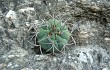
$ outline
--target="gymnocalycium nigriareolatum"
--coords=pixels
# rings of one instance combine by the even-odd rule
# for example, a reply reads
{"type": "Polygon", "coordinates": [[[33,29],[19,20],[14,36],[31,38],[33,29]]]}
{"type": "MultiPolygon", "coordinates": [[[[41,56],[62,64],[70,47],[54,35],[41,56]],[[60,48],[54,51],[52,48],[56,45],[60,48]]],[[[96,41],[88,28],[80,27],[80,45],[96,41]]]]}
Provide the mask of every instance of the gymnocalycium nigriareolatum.
{"type": "Polygon", "coordinates": [[[70,38],[71,34],[68,29],[66,25],[62,25],[61,22],[54,18],[53,19],[49,19],[47,22],[47,24],[46,22],[43,26],[39,27],[37,36],[38,42],[41,46],[41,48],[45,49],[47,53],[48,52],[51,52],[56,53],[61,51],[64,46],[64,45],[68,44],[68,42],[70,38]]]}

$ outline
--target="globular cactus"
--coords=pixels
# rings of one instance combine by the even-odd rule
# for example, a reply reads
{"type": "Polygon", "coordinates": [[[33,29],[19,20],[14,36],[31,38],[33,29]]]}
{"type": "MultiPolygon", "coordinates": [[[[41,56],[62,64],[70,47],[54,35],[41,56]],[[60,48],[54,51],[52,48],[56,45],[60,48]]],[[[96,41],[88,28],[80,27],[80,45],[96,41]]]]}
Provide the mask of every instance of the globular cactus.
{"type": "Polygon", "coordinates": [[[52,52],[56,53],[60,51],[62,51],[60,50],[64,47],[63,46],[67,44],[71,35],[71,34],[68,30],[68,29],[65,25],[61,25],[61,22],[56,19],[51,19],[46,22],[48,23],[46,23],[38,29],[38,32],[40,33],[37,34],[38,42],[41,46],[41,47],[47,51],[48,52],[52,52]]]}

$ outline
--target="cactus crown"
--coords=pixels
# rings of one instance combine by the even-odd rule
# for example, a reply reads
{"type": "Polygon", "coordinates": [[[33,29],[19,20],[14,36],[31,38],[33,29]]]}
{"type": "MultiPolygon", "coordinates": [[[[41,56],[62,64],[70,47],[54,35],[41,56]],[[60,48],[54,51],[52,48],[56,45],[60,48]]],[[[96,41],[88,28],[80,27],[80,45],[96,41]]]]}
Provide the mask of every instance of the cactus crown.
{"type": "Polygon", "coordinates": [[[48,51],[51,52],[56,52],[54,53],[61,51],[61,50],[63,47],[63,46],[67,44],[71,34],[68,30],[69,29],[65,26],[62,26],[60,21],[59,21],[55,19],[51,19],[47,21],[47,25],[45,22],[44,26],[40,27],[38,31],[40,32],[37,34],[38,42],[41,46],[41,47],[47,51],[48,53],[48,51]]]}

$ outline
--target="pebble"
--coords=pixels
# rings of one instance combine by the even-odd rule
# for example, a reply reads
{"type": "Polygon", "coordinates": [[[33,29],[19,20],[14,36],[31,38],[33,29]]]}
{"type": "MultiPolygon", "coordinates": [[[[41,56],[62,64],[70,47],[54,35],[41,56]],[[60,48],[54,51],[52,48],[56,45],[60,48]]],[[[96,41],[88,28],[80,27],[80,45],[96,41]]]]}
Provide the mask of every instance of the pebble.
{"type": "Polygon", "coordinates": [[[16,12],[12,10],[8,10],[10,11],[6,14],[6,18],[10,20],[13,20],[17,18],[16,12]]]}
{"type": "Polygon", "coordinates": [[[1,63],[0,65],[0,69],[2,69],[6,67],[7,65],[5,63],[1,63]]]}
{"type": "Polygon", "coordinates": [[[103,68],[102,70],[109,70],[107,68],[103,68]]]}
{"type": "Polygon", "coordinates": [[[7,66],[8,67],[12,66],[12,62],[9,62],[7,66]]]}
{"type": "Polygon", "coordinates": [[[110,41],[110,38],[106,37],[105,39],[106,41],[110,41]]]}
{"type": "Polygon", "coordinates": [[[47,60],[48,58],[48,56],[44,55],[36,55],[35,58],[35,60],[40,61],[47,60]]]}
{"type": "MultiPolygon", "coordinates": [[[[20,70],[34,70],[34,69],[26,68],[24,68],[22,69],[20,70]]],[[[40,69],[35,69],[37,70],[38,70],[40,69]]]]}
{"type": "Polygon", "coordinates": [[[21,9],[20,8],[19,12],[23,13],[27,11],[34,11],[36,10],[32,7],[29,7],[21,9]]]}

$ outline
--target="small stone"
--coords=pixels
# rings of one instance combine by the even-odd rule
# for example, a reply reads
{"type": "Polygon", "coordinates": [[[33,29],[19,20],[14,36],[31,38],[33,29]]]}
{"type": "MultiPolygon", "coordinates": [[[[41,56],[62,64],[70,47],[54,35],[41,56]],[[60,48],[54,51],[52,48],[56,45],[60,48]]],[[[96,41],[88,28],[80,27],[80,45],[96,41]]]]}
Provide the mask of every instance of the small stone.
{"type": "Polygon", "coordinates": [[[95,4],[95,5],[91,7],[92,11],[95,12],[102,10],[95,4]]]}
{"type": "Polygon", "coordinates": [[[20,70],[33,70],[35,69],[26,68],[24,68],[22,69],[20,70]]]}
{"type": "Polygon", "coordinates": [[[16,19],[16,15],[17,16],[15,11],[9,10],[10,11],[6,14],[6,18],[10,20],[16,19]]]}
{"type": "Polygon", "coordinates": [[[5,63],[1,63],[0,65],[0,69],[2,69],[6,67],[6,64],[5,63]]]}
{"type": "Polygon", "coordinates": [[[9,55],[8,58],[12,58],[16,56],[14,55],[9,55]]]}
{"type": "Polygon", "coordinates": [[[28,8],[20,9],[19,12],[24,13],[26,11],[35,11],[33,7],[26,7],[28,8]]]}
{"type": "Polygon", "coordinates": [[[77,2],[83,3],[87,1],[85,0],[81,0],[77,2]]]}
{"type": "Polygon", "coordinates": [[[53,58],[53,59],[56,63],[57,59],[57,58],[53,58]]]}
{"type": "Polygon", "coordinates": [[[19,26],[19,25],[16,12],[12,10],[8,10],[10,11],[6,14],[6,23],[7,21],[9,25],[12,25],[13,22],[14,26],[18,28],[19,26]]]}
{"type": "Polygon", "coordinates": [[[79,35],[80,38],[85,38],[89,37],[89,36],[88,32],[84,31],[81,31],[79,35]]]}
{"type": "Polygon", "coordinates": [[[73,63],[69,64],[71,65],[73,69],[76,69],[76,65],[73,63]]]}
{"type": "Polygon", "coordinates": [[[67,58],[71,59],[72,58],[71,55],[67,58]]]}
{"type": "Polygon", "coordinates": [[[18,63],[17,65],[16,63],[14,67],[19,67],[18,63]]]}
{"type": "Polygon", "coordinates": [[[38,62],[39,61],[47,60],[49,58],[45,55],[36,55],[35,58],[38,62]]]}
{"type": "Polygon", "coordinates": [[[87,32],[86,31],[82,31],[79,33],[83,34],[87,34],[87,32]]]}
{"type": "Polygon", "coordinates": [[[87,62],[87,58],[85,54],[81,53],[80,53],[79,57],[79,61],[81,61],[86,63],[87,62]]]}
{"type": "Polygon", "coordinates": [[[40,0],[36,0],[35,3],[37,4],[41,4],[43,2],[40,0]]]}
{"type": "Polygon", "coordinates": [[[10,63],[6,66],[8,67],[12,66],[12,62],[8,62],[10,63]]]}
{"type": "Polygon", "coordinates": [[[63,0],[57,0],[60,1],[65,1],[63,0]]]}
{"type": "Polygon", "coordinates": [[[110,38],[107,37],[103,40],[110,41],[110,38]]]}
{"type": "Polygon", "coordinates": [[[26,22],[26,26],[29,27],[30,26],[29,22],[26,22]]]}
{"type": "Polygon", "coordinates": [[[107,68],[103,68],[102,70],[109,70],[107,68]]]}
{"type": "Polygon", "coordinates": [[[36,24],[36,25],[40,22],[37,20],[36,19],[34,24],[36,24]]]}

